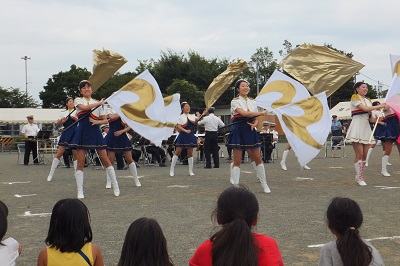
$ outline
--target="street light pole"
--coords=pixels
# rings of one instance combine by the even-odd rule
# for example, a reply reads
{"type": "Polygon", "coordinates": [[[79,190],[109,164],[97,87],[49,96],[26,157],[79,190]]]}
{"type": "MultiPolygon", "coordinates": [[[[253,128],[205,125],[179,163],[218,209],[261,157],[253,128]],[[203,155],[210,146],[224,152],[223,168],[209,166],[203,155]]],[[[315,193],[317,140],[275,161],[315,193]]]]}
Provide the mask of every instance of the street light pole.
{"type": "Polygon", "coordinates": [[[25,70],[26,90],[25,106],[25,108],[27,108],[28,96],[28,87],[27,72],[27,60],[30,60],[31,58],[27,56],[23,56],[25,57],[21,57],[21,59],[25,60],[25,70]]]}

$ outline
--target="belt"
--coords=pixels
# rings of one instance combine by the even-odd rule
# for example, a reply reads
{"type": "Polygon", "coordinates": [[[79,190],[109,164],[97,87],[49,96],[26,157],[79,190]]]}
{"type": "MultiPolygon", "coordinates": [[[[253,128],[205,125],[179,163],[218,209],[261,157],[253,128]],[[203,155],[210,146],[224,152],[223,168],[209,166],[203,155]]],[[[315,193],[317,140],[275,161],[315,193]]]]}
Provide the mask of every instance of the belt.
{"type": "Polygon", "coordinates": [[[217,133],[219,132],[217,131],[206,131],[206,133],[210,134],[217,133]]]}

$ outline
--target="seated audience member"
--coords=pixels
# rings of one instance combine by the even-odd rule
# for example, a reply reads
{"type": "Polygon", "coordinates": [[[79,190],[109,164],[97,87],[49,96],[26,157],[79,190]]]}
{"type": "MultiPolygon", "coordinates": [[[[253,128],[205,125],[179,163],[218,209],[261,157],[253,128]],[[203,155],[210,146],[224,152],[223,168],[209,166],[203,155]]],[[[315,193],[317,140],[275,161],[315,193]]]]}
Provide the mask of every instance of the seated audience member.
{"type": "Polygon", "coordinates": [[[355,266],[372,265],[376,266],[380,265],[384,265],[383,261],[379,253],[371,244],[360,237],[359,230],[363,221],[363,216],[359,205],[353,200],[346,198],[334,197],[328,207],[326,215],[327,217],[327,225],[330,230],[335,236],[337,240],[326,243],[321,249],[319,264],[321,266],[339,266],[348,265],[355,266]]]}
{"type": "Polygon", "coordinates": [[[218,199],[216,208],[213,213],[213,217],[221,227],[221,230],[212,235],[211,238],[200,245],[189,262],[189,265],[195,266],[228,265],[244,265],[248,266],[263,265],[283,265],[283,263],[278,245],[274,239],[265,235],[252,232],[252,227],[257,225],[259,209],[259,205],[255,195],[246,188],[242,186],[234,186],[228,188],[222,192],[218,199]]]}
{"type": "Polygon", "coordinates": [[[151,143],[145,147],[147,152],[147,153],[151,153],[153,161],[154,160],[158,162],[160,167],[164,167],[166,166],[165,162],[166,158],[165,150],[158,146],[156,146],[153,142],[149,142],[151,143]]]}
{"type": "Polygon", "coordinates": [[[18,242],[14,238],[10,237],[3,239],[7,231],[8,226],[8,222],[7,218],[8,214],[8,209],[6,205],[0,200],[0,265],[8,265],[12,266],[16,265],[16,260],[19,256],[22,250],[22,249],[18,242]]]}
{"type": "Polygon", "coordinates": [[[167,251],[167,242],[160,226],[155,219],[147,218],[143,217],[136,220],[131,224],[126,234],[118,266],[134,266],[149,265],[172,266],[174,265],[167,251]]]}
{"type": "Polygon", "coordinates": [[[92,239],[92,232],[90,224],[90,214],[85,204],[78,199],[62,199],[57,202],[53,208],[49,228],[48,234],[45,241],[47,245],[39,254],[37,266],[42,266],[63,265],[67,266],[83,265],[104,266],[102,255],[98,246],[91,243],[92,239]]]}

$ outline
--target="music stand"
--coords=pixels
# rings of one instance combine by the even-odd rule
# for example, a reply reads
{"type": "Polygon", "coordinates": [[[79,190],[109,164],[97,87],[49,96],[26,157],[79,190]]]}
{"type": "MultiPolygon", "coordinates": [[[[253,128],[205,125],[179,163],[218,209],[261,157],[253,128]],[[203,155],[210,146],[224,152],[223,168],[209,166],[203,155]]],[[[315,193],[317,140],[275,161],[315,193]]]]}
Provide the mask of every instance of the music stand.
{"type": "Polygon", "coordinates": [[[50,139],[52,132],[51,130],[40,130],[37,135],[36,137],[37,143],[37,151],[39,162],[40,163],[45,164],[45,160],[44,159],[48,160],[51,164],[52,161],[46,158],[45,159],[45,154],[48,150],[47,145],[49,143],[47,143],[50,139]],[[39,144],[40,141],[40,146],[39,144]],[[43,144],[43,148],[42,146],[43,144]]]}

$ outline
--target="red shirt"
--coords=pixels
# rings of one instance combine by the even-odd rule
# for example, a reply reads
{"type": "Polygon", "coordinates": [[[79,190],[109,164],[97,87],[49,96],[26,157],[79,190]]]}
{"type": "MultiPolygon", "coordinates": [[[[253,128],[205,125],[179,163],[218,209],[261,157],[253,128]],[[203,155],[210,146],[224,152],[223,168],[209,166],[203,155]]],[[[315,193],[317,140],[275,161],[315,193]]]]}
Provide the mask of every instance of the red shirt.
{"type": "MultiPolygon", "coordinates": [[[[276,240],[268,236],[256,233],[252,233],[255,239],[260,250],[258,254],[258,262],[260,266],[268,265],[275,266],[282,266],[284,265],[276,240]]],[[[212,247],[212,243],[209,239],[200,245],[189,262],[189,266],[212,266],[212,257],[211,253],[212,247]]]]}

